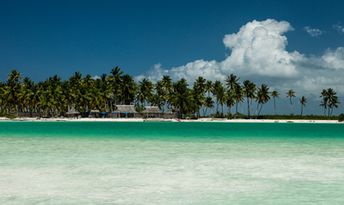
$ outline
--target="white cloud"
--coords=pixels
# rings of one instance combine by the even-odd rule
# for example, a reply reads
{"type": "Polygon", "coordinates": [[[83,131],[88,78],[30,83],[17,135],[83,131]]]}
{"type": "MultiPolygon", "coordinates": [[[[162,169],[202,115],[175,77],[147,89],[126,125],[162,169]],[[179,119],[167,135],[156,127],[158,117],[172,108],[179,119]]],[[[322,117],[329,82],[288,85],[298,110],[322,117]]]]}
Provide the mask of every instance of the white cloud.
{"type": "Polygon", "coordinates": [[[325,62],[327,67],[331,69],[340,69],[344,70],[344,47],[338,47],[337,49],[333,51],[334,50],[327,50],[323,56],[322,55],[322,60],[325,62]]]}
{"type": "Polygon", "coordinates": [[[315,37],[321,36],[323,33],[323,31],[317,28],[312,28],[308,26],[307,26],[305,27],[304,28],[304,29],[310,36],[315,37]]]}
{"type": "Polygon", "coordinates": [[[242,26],[237,33],[229,34],[224,36],[223,42],[226,48],[230,51],[227,57],[222,61],[207,61],[202,59],[187,63],[181,66],[165,69],[159,64],[155,65],[151,71],[144,75],[138,76],[137,79],[141,79],[147,77],[155,81],[161,79],[162,75],[169,75],[174,79],[185,78],[191,82],[199,76],[203,77],[210,80],[224,80],[226,76],[232,73],[236,74],[243,79],[249,79],[258,83],[263,82],[267,83],[272,87],[282,90],[291,88],[301,93],[310,92],[317,95],[323,87],[329,87],[338,88],[344,91],[344,84],[341,79],[344,79],[344,48],[340,47],[334,50],[326,50],[322,56],[307,56],[295,51],[290,52],[286,49],[288,42],[285,33],[293,30],[292,26],[286,21],[279,21],[272,19],[268,19],[263,21],[252,21],[242,26]]]}
{"type": "Polygon", "coordinates": [[[96,75],[91,78],[95,80],[102,78],[100,76],[96,75]]]}
{"type": "Polygon", "coordinates": [[[333,24],[333,28],[337,31],[341,33],[344,33],[344,27],[339,23],[334,25],[333,24]]]}
{"type": "Polygon", "coordinates": [[[161,64],[159,63],[160,64],[155,64],[151,70],[146,74],[144,75],[140,75],[135,77],[137,81],[139,81],[145,78],[149,78],[148,79],[155,82],[159,80],[164,76],[162,75],[170,75],[170,71],[162,68],[161,64]]]}
{"type": "Polygon", "coordinates": [[[224,41],[225,46],[232,51],[230,56],[222,62],[222,66],[224,73],[229,73],[225,71],[243,72],[248,75],[279,76],[291,77],[297,75],[298,71],[292,62],[301,60],[302,56],[297,52],[290,52],[286,51],[287,42],[287,38],[282,34],[293,29],[289,23],[285,21],[278,21],[270,19],[263,21],[252,21],[241,27],[240,31],[234,34],[226,35],[224,41]]]}

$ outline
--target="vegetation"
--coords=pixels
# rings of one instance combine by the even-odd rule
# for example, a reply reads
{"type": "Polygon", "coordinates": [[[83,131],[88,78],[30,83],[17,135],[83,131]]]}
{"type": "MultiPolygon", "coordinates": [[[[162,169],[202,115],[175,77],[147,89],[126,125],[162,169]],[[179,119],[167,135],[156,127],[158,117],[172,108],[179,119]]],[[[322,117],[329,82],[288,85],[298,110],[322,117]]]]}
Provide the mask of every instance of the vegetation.
{"type": "Polygon", "coordinates": [[[292,115],[294,110],[292,98],[297,97],[295,95],[295,91],[291,89],[289,91],[288,89],[287,96],[289,99],[289,101],[291,109],[291,113],[292,115]]]}
{"type": "Polygon", "coordinates": [[[307,98],[304,96],[303,95],[300,99],[301,109],[301,113],[300,114],[302,117],[304,108],[305,107],[307,102],[307,98]]]}
{"type": "Polygon", "coordinates": [[[274,90],[273,92],[272,90],[271,97],[273,97],[274,112],[275,116],[277,114],[276,109],[276,98],[280,97],[279,96],[279,95],[278,91],[274,90]]]}
{"type": "MultiPolygon", "coordinates": [[[[277,90],[271,91],[267,84],[257,85],[249,80],[244,80],[241,85],[240,78],[233,74],[228,75],[225,82],[217,81],[213,82],[199,76],[191,85],[184,79],[180,79],[174,82],[169,76],[163,76],[157,83],[145,78],[137,82],[132,76],[125,74],[119,67],[115,67],[108,73],[95,78],[89,75],[84,76],[77,71],[66,81],[55,75],[42,82],[35,82],[23,76],[16,70],[10,72],[6,82],[0,82],[0,115],[9,117],[26,116],[54,117],[63,116],[69,111],[74,110],[86,117],[93,109],[102,112],[111,112],[115,110],[117,105],[134,105],[138,111],[142,111],[146,105],[158,106],[162,112],[176,112],[179,118],[197,118],[207,116],[215,117],[240,118],[261,118],[270,117],[292,118],[296,116],[276,116],[276,107],[279,94],[277,90]],[[263,106],[273,98],[275,116],[261,116],[263,106]],[[247,107],[247,114],[238,113],[238,106],[244,102],[247,107]],[[232,115],[232,109],[235,105],[235,111],[232,115]],[[254,112],[254,102],[257,106],[254,112]]],[[[336,92],[331,88],[322,90],[320,95],[321,101],[320,105],[323,109],[324,114],[323,118],[331,118],[334,109],[339,107],[339,101],[336,92]]],[[[308,99],[304,95],[300,99],[301,110],[298,118],[304,118],[303,113],[308,99]]],[[[296,96],[295,92],[291,89],[286,92],[293,114],[293,100],[296,96]]]]}
{"type": "Polygon", "coordinates": [[[338,120],[339,122],[343,122],[344,120],[344,114],[343,113],[338,116],[338,120]]]}

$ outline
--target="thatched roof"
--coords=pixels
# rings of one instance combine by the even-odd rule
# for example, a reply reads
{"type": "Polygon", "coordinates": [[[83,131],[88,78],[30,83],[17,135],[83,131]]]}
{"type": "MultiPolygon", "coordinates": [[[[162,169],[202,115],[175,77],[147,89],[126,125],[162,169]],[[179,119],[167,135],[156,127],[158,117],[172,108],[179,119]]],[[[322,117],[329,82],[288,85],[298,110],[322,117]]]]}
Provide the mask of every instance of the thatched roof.
{"type": "Polygon", "coordinates": [[[143,113],[161,113],[161,111],[158,106],[145,106],[145,111],[144,109],[143,113]]]}
{"type": "Polygon", "coordinates": [[[116,109],[117,108],[114,112],[125,113],[137,113],[135,109],[135,106],[133,105],[116,105],[116,109]]]}
{"type": "Polygon", "coordinates": [[[65,113],[67,114],[65,115],[76,115],[81,113],[77,111],[69,111],[65,113]]]}
{"type": "Polygon", "coordinates": [[[77,115],[81,113],[76,110],[75,109],[73,105],[72,107],[68,107],[68,112],[67,110],[66,115],[77,115]]]}

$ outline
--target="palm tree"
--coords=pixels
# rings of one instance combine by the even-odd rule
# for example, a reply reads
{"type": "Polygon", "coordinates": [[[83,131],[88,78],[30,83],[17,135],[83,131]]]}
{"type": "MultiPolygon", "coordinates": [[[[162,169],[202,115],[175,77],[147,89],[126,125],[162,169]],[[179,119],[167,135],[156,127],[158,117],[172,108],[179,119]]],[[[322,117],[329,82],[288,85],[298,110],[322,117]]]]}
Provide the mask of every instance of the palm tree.
{"type": "Polygon", "coordinates": [[[293,115],[293,103],[292,98],[295,97],[295,90],[294,92],[292,89],[288,90],[287,95],[287,96],[289,99],[290,104],[292,113],[293,115]]]}
{"type": "Polygon", "coordinates": [[[307,98],[304,96],[303,95],[300,99],[301,111],[300,115],[302,116],[303,114],[303,110],[306,105],[307,101],[307,98]]]}
{"type": "Polygon", "coordinates": [[[102,106],[105,104],[105,100],[102,96],[101,92],[101,88],[99,79],[95,79],[93,78],[89,75],[87,75],[84,80],[84,86],[86,90],[86,95],[87,103],[86,101],[87,107],[87,111],[88,111],[87,115],[89,115],[89,112],[92,110],[102,110],[102,106]]]}
{"type": "Polygon", "coordinates": [[[326,116],[326,112],[328,103],[328,93],[326,89],[323,89],[320,96],[322,99],[321,104],[320,102],[320,106],[324,107],[323,113],[324,111],[324,116],[326,116]]]}
{"type": "Polygon", "coordinates": [[[123,73],[119,66],[117,66],[113,68],[110,73],[112,74],[109,80],[111,84],[112,92],[112,98],[110,104],[111,102],[111,108],[114,100],[114,104],[117,104],[119,100],[121,93],[121,86],[123,85],[122,81],[122,77],[123,73]]]}
{"type": "Polygon", "coordinates": [[[33,108],[33,104],[32,102],[34,98],[34,86],[35,86],[34,82],[27,77],[25,77],[21,86],[20,85],[20,90],[18,94],[18,99],[21,109],[22,107],[22,112],[26,113],[30,113],[31,116],[32,114],[33,108]]]}
{"type": "Polygon", "coordinates": [[[274,115],[276,115],[276,98],[280,96],[279,95],[278,91],[275,90],[271,92],[271,96],[273,97],[274,109],[274,115]]]}
{"type": "Polygon", "coordinates": [[[8,103],[10,112],[11,111],[15,111],[17,116],[18,116],[19,107],[18,96],[20,88],[20,84],[21,74],[16,70],[12,70],[8,76],[7,83],[7,93],[6,91],[7,98],[6,96],[8,103]]]}
{"type": "Polygon", "coordinates": [[[105,112],[109,110],[113,111],[113,100],[115,97],[114,98],[113,87],[113,81],[112,77],[105,74],[103,74],[98,81],[97,84],[99,87],[101,94],[101,96],[99,96],[103,99],[101,100],[104,104],[100,107],[101,111],[105,111],[105,112]]]}
{"type": "Polygon", "coordinates": [[[66,91],[67,100],[68,104],[68,107],[71,109],[75,108],[78,112],[82,111],[81,104],[81,98],[82,98],[80,90],[81,90],[82,82],[82,76],[80,72],[75,72],[69,79],[67,87],[68,89],[68,91],[66,91]]]}
{"type": "Polygon", "coordinates": [[[328,116],[331,116],[333,112],[333,109],[338,107],[339,103],[338,97],[336,92],[332,88],[328,88],[327,91],[328,103],[327,107],[328,105],[328,116]]]}
{"type": "Polygon", "coordinates": [[[171,102],[177,113],[179,118],[182,118],[191,111],[190,106],[192,103],[191,91],[190,90],[188,87],[188,85],[187,81],[183,78],[182,79],[173,84],[173,92],[171,96],[173,96],[171,102]]]}
{"type": "Polygon", "coordinates": [[[247,104],[247,117],[250,118],[250,105],[252,101],[253,98],[255,98],[256,86],[254,83],[248,80],[245,80],[243,83],[243,92],[246,98],[247,104]]]}
{"type": "Polygon", "coordinates": [[[165,103],[164,99],[166,98],[166,93],[164,89],[162,81],[161,80],[159,81],[155,84],[154,104],[155,104],[164,112],[165,109],[164,108],[165,103]]]}
{"type": "MultiPolygon", "coordinates": [[[[239,104],[242,100],[243,95],[242,94],[240,84],[239,82],[240,78],[233,74],[230,74],[226,79],[227,93],[227,97],[231,98],[227,104],[228,105],[232,105],[231,101],[232,98],[236,106],[236,115],[238,112],[238,102],[239,104]]],[[[230,106],[229,106],[229,110],[231,110],[231,107],[234,105],[230,106]]]]}
{"type": "Polygon", "coordinates": [[[229,116],[233,115],[231,113],[231,109],[235,104],[234,94],[231,92],[227,91],[226,94],[226,104],[228,108],[228,110],[229,116]]]}
{"type": "Polygon", "coordinates": [[[244,98],[243,94],[243,90],[241,86],[239,85],[238,84],[235,88],[234,92],[233,93],[233,97],[235,102],[236,110],[236,115],[238,115],[238,107],[239,103],[243,102],[244,98]]]}
{"type": "Polygon", "coordinates": [[[214,103],[214,102],[211,97],[206,97],[205,100],[205,105],[204,103],[205,109],[203,112],[204,117],[205,116],[207,112],[207,110],[212,108],[214,103]]]}
{"type": "Polygon", "coordinates": [[[228,89],[233,91],[238,87],[240,78],[239,79],[236,75],[232,74],[229,74],[231,75],[227,76],[226,80],[226,84],[228,89]]]}
{"type": "Polygon", "coordinates": [[[219,81],[215,81],[213,88],[213,94],[216,98],[216,111],[218,114],[218,106],[221,105],[221,110],[222,110],[221,114],[222,114],[221,116],[223,116],[223,111],[223,106],[226,101],[225,90],[222,83],[219,81]]]}
{"type": "Polygon", "coordinates": [[[205,104],[205,100],[206,84],[206,79],[205,79],[202,77],[198,77],[194,83],[192,92],[193,96],[194,103],[195,107],[195,112],[197,113],[197,117],[200,117],[200,111],[201,107],[205,104]]]}
{"type": "Polygon", "coordinates": [[[208,80],[207,81],[205,85],[205,89],[207,93],[207,97],[210,97],[210,94],[212,90],[213,86],[213,85],[212,81],[208,80]]]}
{"type": "Polygon", "coordinates": [[[164,88],[166,94],[164,99],[165,105],[165,107],[169,110],[173,109],[171,108],[173,88],[173,84],[172,80],[170,76],[164,75],[162,79],[163,88],[164,88]]]}
{"type": "Polygon", "coordinates": [[[121,92],[120,90],[121,96],[121,104],[125,104],[127,105],[131,104],[134,100],[135,99],[135,95],[137,88],[137,86],[132,76],[131,76],[127,74],[123,74],[125,75],[121,75],[121,92]]]}
{"type": "MultiPolygon", "coordinates": [[[[63,109],[64,101],[65,103],[61,80],[58,76],[54,76],[49,78],[45,81],[41,83],[40,84],[39,105],[42,112],[41,114],[48,117],[54,116],[58,116],[63,109]]],[[[84,107],[85,99],[84,101],[85,96],[83,94],[78,97],[82,96],[84,98],[78,100],[79,109],[83,112],[85,111],[85,105],[84,107]]]]}
{"type": "Polygon", "coordinates": [[[145,104],[151,103],[152,102],[153,94],[153,83],[149,80],[146,78],[143,79],[143,80],[139,82],[138,89],[137,98],[140,103],[141,108],[143,108],[145,104]]]}
{"type": "Polygon", "coordinates": [[[257,99],[256,99],[258,103],[259,110],[258,112],[258,116],[260,115],[263,105],[269,101],[270,99],[270,95],[269,97],[270,92],[269,91],[269,87],[267,85],[263,84],[262,84],[260,88],[258,88],[257,95],[257,99]]]}

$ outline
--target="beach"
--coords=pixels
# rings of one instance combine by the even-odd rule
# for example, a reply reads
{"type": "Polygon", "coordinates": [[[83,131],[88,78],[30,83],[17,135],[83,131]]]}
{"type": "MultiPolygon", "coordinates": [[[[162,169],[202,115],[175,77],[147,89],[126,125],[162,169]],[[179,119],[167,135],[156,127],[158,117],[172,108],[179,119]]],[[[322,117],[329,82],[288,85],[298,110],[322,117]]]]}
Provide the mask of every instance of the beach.
{"type": "Polygon", "coordinates": [[[237,123],[344,123],[337,120],[302,120],[304,119],[297,120],[291,119],[293,120],[277,119],[234,119],[212,118],[188,119],[174,119],[152,118],[61,118],[30,118],[26,117],[10,119],[5,117],[0,117],[0,121],[25,121],[50,122],[48,121],[55,122],[63,121],[68,122],[151,122],[207,122],[214,122],[237,123]]]}

